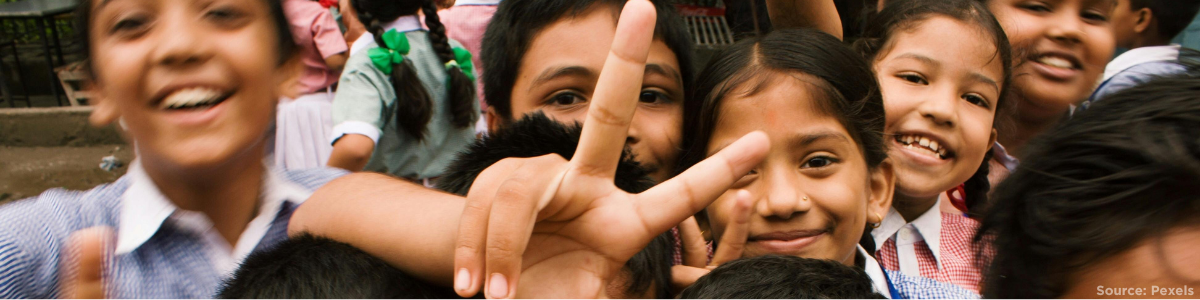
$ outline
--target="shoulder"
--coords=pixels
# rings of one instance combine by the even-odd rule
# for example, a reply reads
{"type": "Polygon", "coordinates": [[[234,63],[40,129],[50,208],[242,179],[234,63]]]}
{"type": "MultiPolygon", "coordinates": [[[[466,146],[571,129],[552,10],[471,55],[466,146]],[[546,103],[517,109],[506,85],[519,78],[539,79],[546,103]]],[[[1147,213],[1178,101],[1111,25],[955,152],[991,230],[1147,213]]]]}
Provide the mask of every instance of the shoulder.
{"type": "Polygon", "coordinates": [[[1150,62],[1141,63],[1125,69],[1115,74],[1110,78],[1101,83],[1093,94],[1089,99],[1089,102],[1095,102],[1109,95],[1125,89],[1146,83],[1158,78],[1163,77],[1185,74],[1188,68],[1178,61],[1152,61],[1150,62]]]}
{"type": "Polygon", "coordinates": [[[283,172],[285,179],[300,186],[305,188],[310,191],[314,191],[329,182],[344,175],[349,174],[347,170],[332,168],[315,168],[295,171],[287,171],[283,172]]]}
{"type": "Polygon", "coordinates": [[[909,276],[897,271],[885,270],[884,271],[902,299],[981,299],[980,295],[953,284],[938,281],[928,278],[916,276],[909,276]]]}

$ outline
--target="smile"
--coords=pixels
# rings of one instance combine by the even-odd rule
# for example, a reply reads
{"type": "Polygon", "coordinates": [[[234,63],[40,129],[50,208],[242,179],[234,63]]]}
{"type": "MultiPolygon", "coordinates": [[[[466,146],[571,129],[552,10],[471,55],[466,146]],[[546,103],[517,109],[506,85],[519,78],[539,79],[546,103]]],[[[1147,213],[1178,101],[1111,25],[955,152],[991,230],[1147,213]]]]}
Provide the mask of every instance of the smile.
{"type": "Polygon", "coordinates": [[[929,156],[945,160],[953,157],[953,153],[947,150],[945,146],[941,144],[937,141],[928,137],[911,134],[901,134],[894,137],[895,141],[897,142],[907,149],[914,150],[913,152],[923,153],[929,156]]]}
{"type": "Polygon", "coordinates": [[[230,93],[206,87],[192,87],[178,90],[164,97],[158,105],[159,109],[174,110],[206,109],[217,105],[229,98],[230,93]]]}
{"type": "Polygon", "coordinates": [[[802,231],[780,232],[753,236],[748,239],[748,244],[755,245],[769,252],[783,254],[793,253],[806,247],[814,243],[827,234],[828,230],[804,230],[802,231]]]}

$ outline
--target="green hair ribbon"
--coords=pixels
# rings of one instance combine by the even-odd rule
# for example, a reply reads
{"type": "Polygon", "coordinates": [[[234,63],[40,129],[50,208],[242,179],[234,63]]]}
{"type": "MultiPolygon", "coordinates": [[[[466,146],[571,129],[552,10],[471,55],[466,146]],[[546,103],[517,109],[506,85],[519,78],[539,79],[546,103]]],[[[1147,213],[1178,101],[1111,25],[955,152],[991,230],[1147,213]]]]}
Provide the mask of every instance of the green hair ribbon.
{"type": "Polygon", "coordinates": [[[379,47],[369,49],[368,55],[375,67],[386,74],[391,74],[393,70],[393,64],[399,64],[403,62],[404,56],[408,54],[410,50],[410,45],[405,35],[391,28],[380,37],[384,44],[379,47]]]}
{"type": "Polygon", "coordinates": [[[471,59],[472,57],[471,53],[467,50],[461,47],[454,47],[453,49],[455,60],[450,61],[445,64],[446,69],[448,70],[453,67],[458,67],[471,81],[475,81],[474,67],[471,59]]]}

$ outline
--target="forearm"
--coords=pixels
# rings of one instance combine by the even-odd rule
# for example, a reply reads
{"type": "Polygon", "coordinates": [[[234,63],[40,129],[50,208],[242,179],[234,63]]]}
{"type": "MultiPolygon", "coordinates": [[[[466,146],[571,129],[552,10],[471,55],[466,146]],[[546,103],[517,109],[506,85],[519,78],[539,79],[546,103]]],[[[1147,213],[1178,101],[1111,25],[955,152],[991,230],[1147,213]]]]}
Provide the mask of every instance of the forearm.
{"type": "Polygon", "coordinates": [[[767,0],[769,14],[772,24],[775,28],[813,28],[830,34],[840,39],[843,38],[842,26],[836,6],[832,0],[767,0]]]}
{"type": "Polygon", "coordinates": [[[359,134],[346,134],[335,143],[327,164],[330,167],[339,168],[355,172],[362,171],[369,161],[373,152],[374,146],[374,141],[367,137],[359,134]]]}
{"type": "Polygon", "coordinates": [[[288,232],[293,236],[304,231],[350,244],[372,255],[383,259],[393,266],[409,274],[432,283],[448,286],[452,283],[452,272],[454,264],[454,247],[465,198],[433,190],[402,180],[376,173],[355,173],[332,181],[318,190],[293,213],[288,232]]]}

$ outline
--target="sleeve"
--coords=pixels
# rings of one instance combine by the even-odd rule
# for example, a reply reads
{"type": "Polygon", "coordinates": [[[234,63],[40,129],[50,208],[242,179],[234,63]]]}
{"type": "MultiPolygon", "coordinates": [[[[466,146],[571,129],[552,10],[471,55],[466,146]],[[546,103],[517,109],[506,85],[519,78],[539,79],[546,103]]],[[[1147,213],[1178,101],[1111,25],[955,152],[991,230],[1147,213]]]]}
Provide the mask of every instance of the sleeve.
{"type": "Polygon", "coordinates": [[[53,298],[57,296],[59,281],[59,259],[61,246],[71,231],[79,226],[75,219],[80,217],[78,203],[83,201],[78,193],[55,190],[51,190],[33,198],[19,200],[0,206],[0,228],[5,228],[0,233],[0,298],[8,299],[19,298],[53,298]]]}
{"type": "Polygon", "coordinates": [[[386,78],[377,78],[378,71],[371,66],[356,63],[355,69],[347,69],[339,81],[339,87],[334,98],[332,111],[334,127],[331,136],[330,144],[334,143],[343,136],[347,134],[359,134],[370,138],[377,144],[386,121],[385,114],[387,107],[380,88],[392,88],[386,78]]]}
{"type": "Polygon", "coordinates": [[[318,51],[322,58],[326,58],[341,53],[347,52],[348,48],[337,22],[328,10],[322,10],[322,12],[316,16],[311,27],[314,43],[318,51]]]}

